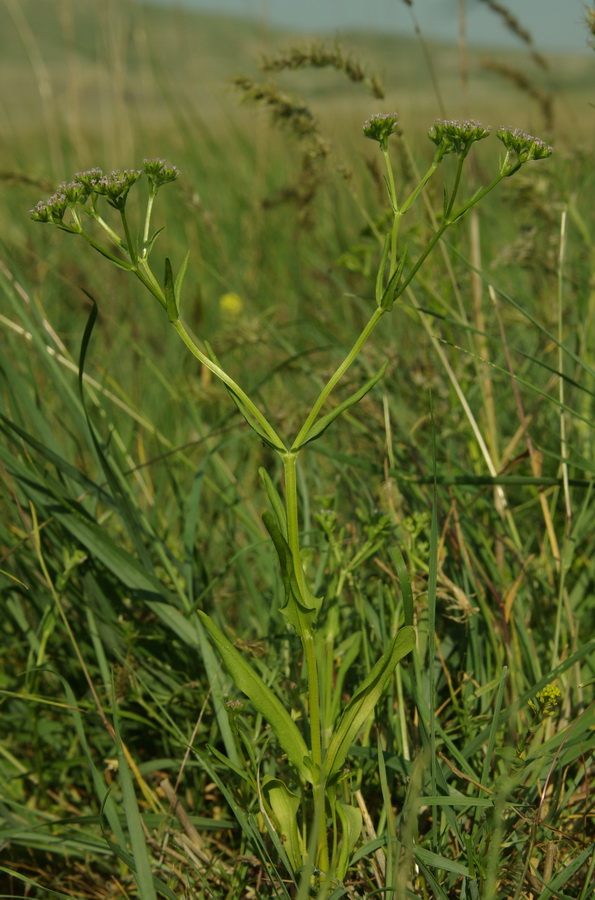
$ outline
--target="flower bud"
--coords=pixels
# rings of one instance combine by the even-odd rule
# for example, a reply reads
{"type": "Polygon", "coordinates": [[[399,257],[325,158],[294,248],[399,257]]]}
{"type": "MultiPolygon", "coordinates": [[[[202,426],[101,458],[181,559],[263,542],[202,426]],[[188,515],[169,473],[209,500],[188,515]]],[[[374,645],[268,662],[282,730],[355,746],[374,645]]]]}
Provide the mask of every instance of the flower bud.
{"type": "Polygon", "coordinates": [[[474,120],[459,121],[455,120],[437,120],[428,133],[429,138],[437,145],[440,156],[453,152],[464,157],[468,154],[472,144],[487,137],[491,131],[491,126],[485,126],[474,120]]]}
{"type": "Polygon", "coordinates": [[[177,179],[180,173],[179,169],[174,165],[168,165],[165,160],[158,158],[146,159],[143,162],[143,170],[152,186],[155,190],[165,184],[173,181],[177,179]]]}
{"type": "Polygon", "coordinates": [[[48,200],[39,202],[30,212],[31,218],[35,221],[54,224],[61,226],[62,224],[64,215],[70,204],[66,195],[62,190],[58,189],[48,200]]]}
{"type": "Polygon", "coordinates": [[[129,191],[133,185],[142,175],[142,170],[114,170],[108,175],[104,175],[97,180],[93,185],[92,190],[96,193],[103,195],[111,206],[119,210],[124,209],[129,191]]]}
{"type": "Polygon", "coordinates": [[[386,152],[388,145],[388,138],[396,131],[397,113],[391,114],[377,114],[372,116],[364,123],[363,128],[364,136],[380,143],[382,151],[386,152]]]}
{"type": "Polygon", "coordinates": [[[528,134],[520,129],[514,129],[510,127],[500,127],[497,132],[497,136],[503,143],[507,151],[507,158],[510,153],[516,154],[517,160],[510,174],[527,161],[547,158],[553,154],[553,148],[540,139],[528,134]]]}

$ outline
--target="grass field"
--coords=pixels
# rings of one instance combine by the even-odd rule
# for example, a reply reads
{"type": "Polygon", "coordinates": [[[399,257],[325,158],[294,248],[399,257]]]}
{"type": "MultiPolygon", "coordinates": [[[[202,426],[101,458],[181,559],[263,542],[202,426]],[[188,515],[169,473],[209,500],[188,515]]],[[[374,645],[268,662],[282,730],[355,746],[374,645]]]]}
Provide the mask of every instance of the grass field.
{"type": "MultiPolygon", "coordinates": [[[[490,53],[367,34],[343,35],[339,45],[278,33],[261,25],[113,0],[88,5],[69,0],[0,0],[0,267],[2,354],[0,569],[0,897],[116,900],[385,897],[391,900],[588,900],[594,891],[595,643],[593,458],[594,176],[593,54],[539,58],[528,49],[490,53]],[[153,216],[155,277],[163,286],[166,256],[177,273],[190,250],[180,316],[206,366],[185,351],[171,306],[165,312],[140,282],[76,236],[33,221],[27,211],[83,169],[133,169],[154,156],[180,167],[180,177],[160,189],[153,216]],[[500,125],[518,127],[554,146],[553,156],[523,165],[448,229],[408,284],[413,267],[448,218],[456,155],[447,155],[401,222],[398,247],[380,146],[361,135],[364,119],[395,110],[400,119],[388,147],[400,205],[412,192],[437,151],[427,134],[435,119],[479,119],[495,132],[472,147],[459,187],[461,203],[495,178],[505,152],[495,133],[500,125]],[[334,421],[319,438],[294,452],[311,409],[389,291],[404,248],[399,297],[318,411],[334,421]]],[[[137,183],[125,207],[138,236],[147,187],[137,183]]],[[[136,238],[117,246],[121,263],[136,238]]],[[[109,225],[120,228],[117,210],[108,208],[109,225]]]]}

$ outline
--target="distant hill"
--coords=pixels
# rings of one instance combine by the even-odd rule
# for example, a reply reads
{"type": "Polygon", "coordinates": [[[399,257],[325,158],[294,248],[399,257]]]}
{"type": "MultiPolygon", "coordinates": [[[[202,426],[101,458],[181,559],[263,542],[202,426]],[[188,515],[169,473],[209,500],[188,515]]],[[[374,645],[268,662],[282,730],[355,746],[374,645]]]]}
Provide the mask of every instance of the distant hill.
{"type": "Polygon", "coordinates": [[[0,3],[0,113],[5,141],[0,161],[3,168],[15,167],[15,157],[30,157],[34,136],[56,128],[55,140],[75,144],[83,133],[118,133],[119,140],[126,129],[140,129],[145,136],[152,128],[167,129],[178,127],[172,117],[172,103],[189,116],[199,116],[213,127],[237,114],[237,98],[229,88],[230,77],[240,74],[279,83],[283,89],[302,94],[325,121],[364,118],[373,111],[398,109],[406,127],[441,116],[482,118],[493,124],[514,121],[542,133],[544,98],[552,92],[554,113],[574,132],[590,129],[593,115],[587,104],[595,98],[592,75],[595,57],[573,55],[552,57],[548,71],[539,67],[527,52],[471,52],[463,59],[453,46],[362,32],[344,35],[342,45],[357,56],[368,70],[378,74],[386,89],[385,101],[373,100],[363,86],[349,83],[341,72],[321,70],[264,75],[257,70],[261,57],[305,42],[299,35],[261,28],[257,22],[125,0],[105,0],[101,3],[37,0],[0,3]],[[518,87],[525,78],[529,87],[518,87]]]}

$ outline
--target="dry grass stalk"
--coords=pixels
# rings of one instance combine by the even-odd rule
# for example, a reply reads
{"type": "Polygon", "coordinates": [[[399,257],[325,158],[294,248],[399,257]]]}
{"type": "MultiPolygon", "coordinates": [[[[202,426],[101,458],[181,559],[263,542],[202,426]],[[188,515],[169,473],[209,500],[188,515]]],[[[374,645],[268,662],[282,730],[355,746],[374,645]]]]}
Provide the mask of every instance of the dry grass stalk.
{"type": "Polygon", "coordinates": [[[546,92],[539,88],[520,70],[494,60],[488,60],[482,63],[482,67],[486,70],[495,72],[507,78],[521,90],[525,92],[537,102],[541,111],[543,117],[545,129],[551,133],[554,127],[554,121],[553,98],[550,92],[546,92]]]}

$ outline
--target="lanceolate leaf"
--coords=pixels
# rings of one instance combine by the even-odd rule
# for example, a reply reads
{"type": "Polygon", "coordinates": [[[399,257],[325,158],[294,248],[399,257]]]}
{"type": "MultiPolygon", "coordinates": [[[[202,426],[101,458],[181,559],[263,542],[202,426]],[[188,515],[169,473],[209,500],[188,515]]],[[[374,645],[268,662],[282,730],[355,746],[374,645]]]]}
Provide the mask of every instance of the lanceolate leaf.
{"type": "Polygon", "coordinates": [[[185,256],[174,282],[174,290],[176,303],[176,307],[179,313],[180,305],[181,293],[189,259],[190,251],[188,251],[185,256]]]}
{"type": "Polygon", "coordinates": [[[200,619],[211,638],[227,670],[238,688],[247,696],[271,727],[290,762],[304,780],[311,781],[311,774],[306,764],[309,751],[305,742],[295,723],[278,698],[219,629],[211,618],[202,611],[197,611],[200,619]]]}
{"type": "Polygon", "coordinates": [[[154,232],[149,239],[147,243],[145,248],[146,256],[148,257],[152,250],[156,240],[160,233],[164,230],[165,226],[162,226],[154,232]]]}
{"type": "MultiPolygon", "coordinates": [[[[285,597],[285,604],[280,610],[301,637],[306,628],[311,628],[316,620],[322,602],[322,598],[316,598],[308,588],[301,589],[296,576],[294,559],[289,545],[281,533],[276,517],[267,509],[263,514],[263,521],[270,535],[278,555],[284,587],[285,597]]],[[[297,560],[298,565],[302,564],[297,560]]]]}
{"type": "Polygon", "coordinates": [[[304,439],[299,445],[292,448],[295,451],[321,436],[335,419],[345,411],[360,401],[376,384],[384,375],[388,364],[387,360],[376,374],[357,391],[340,404],[333,410],[316,421],[306,435],[304,439]]]}
{"type": "Polygon", "coordinates": [[[384,276],[388,259],[390,246],[390,235],[386,234],[385,238],[382,256],[376,280],[376,299],[378,306],[381,306],[384,293],[384,276]]]}
{"type": "Polygon", "coordinates": [[[416,640],[414,627],[405,625],[399,631],[384,654],[374,667],[345,708],[328,749],[325,761],[326,776],[329,781],[341,771],[351,744],[376,705],[398,662],[414,648],[416,640]]]}
{"type": "Polygon", "coordinates": [[[270,477],[264,467],[259,467],[259,473],[267,494],[270,503],[274,513],[280,530],[283,537],[287,540],[287,517],[283,502],[270,477]]]}
{"type": "Polygon", "coordinates": [[[379,305],[381,309],[388,311],[392,310],[394,303],[396,299],[399,286],[402,277],[407,255],[407,248],[406,248],[402,255],[393,274],[388,283],[379,305]]]}
{"type": "MultiPolygon", "coordinates": [[[[287,451],[280,439],[274,440],[267,434],[257,420],[255,416],[235,390],[228,384],[224,382],[226,388],[237,407],[247,423],[266,445],[280,452],[287,451]]],[[[205,340],[205,348],[210,359],[221,368],[217,358],[210,344],[205,340]]]]}
{"type": "Polygon", "coordinates": [[[405,624],[409,625],[413,623],[413,597],[410,579],[403,556],[399,547],[395,545],[389,551],[392,560],[397,570],[397,574],[400,582],[402,595],[405,624]]]}

